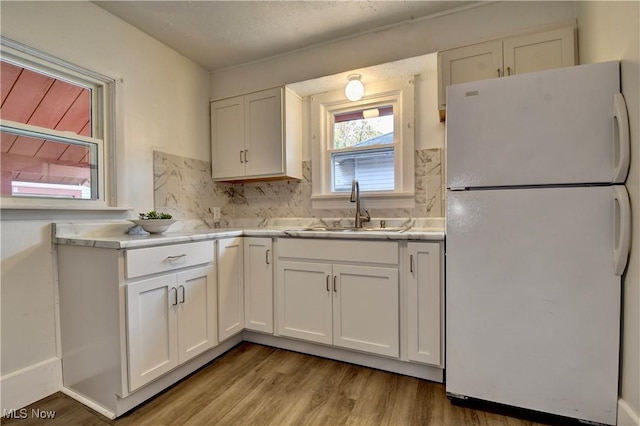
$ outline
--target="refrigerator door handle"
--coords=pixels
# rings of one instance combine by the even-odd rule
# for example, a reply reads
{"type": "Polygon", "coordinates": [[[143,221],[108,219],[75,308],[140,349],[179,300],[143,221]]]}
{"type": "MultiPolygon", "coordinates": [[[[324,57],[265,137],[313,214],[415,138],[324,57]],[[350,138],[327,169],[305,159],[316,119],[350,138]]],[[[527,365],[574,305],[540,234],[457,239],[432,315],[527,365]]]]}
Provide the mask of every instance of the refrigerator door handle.
{"type": "Polygon", "coordinates": [[[614,157],[615,165],[613,183],[623,183],[626,179],[628,172],[630,160],[630,133],[627,107],[623,95],[617,92],[614,96],[614,157]]]}
{"type": "Polygon", "coordinates": [[[630,249],[631,237],[631,212],[629,196],[625,186],[621,185],[613,185],[614,193],[614,227],[615,231],[614,252],[614,273],[617,275],[622,275],[625,269],[630,249]]]}

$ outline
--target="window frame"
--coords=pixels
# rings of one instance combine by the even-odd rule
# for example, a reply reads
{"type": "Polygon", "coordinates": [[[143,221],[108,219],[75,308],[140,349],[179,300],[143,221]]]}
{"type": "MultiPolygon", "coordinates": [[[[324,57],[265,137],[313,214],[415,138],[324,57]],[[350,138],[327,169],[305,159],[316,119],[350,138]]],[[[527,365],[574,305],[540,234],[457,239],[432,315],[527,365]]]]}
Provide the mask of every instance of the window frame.
{"type": "Polygon", "coordinates": [[[26,134],[32,133],[41,136],[51,136],[52,140],[63,140],[76,142],[82,144],[95,144],[97,157],[95,165],[97,181],[95,185],[97,192],[97,199],[80,199],[20,196],[0,196],[0,209],[105,209],[116,206],[115,169],[115,102],[116,80],[75,65],[1,36],[0,41],[0,55],[1,59],[19,66],[78,85],[91,88],[91,110],[92,136],[88,137],[75,134],[7,120],[0,120],[0,126],[4,130],[26,134]]]}
{"type": "MultiPolygon", "coordinates": [[[[312,188],[312,209],[332,209],[348,207],[350,192],[332,192],[332,151],[334,114],[351,110],[367,109],[385,105],[394,105],[394,161],[395,189],[391,191],[361,191],[361,197],[367,199],[367,207],[389,208],[394,207],[410,208],[415,206],[414,143],[414,81],[412,76],[366,84],[366,95],[361,100],[352,102],[346,99],[343,89],[311,96],[312,188]]],[[[375,146],[363,148],[356,148],[352,150],[374,150],[375,146]]]]}

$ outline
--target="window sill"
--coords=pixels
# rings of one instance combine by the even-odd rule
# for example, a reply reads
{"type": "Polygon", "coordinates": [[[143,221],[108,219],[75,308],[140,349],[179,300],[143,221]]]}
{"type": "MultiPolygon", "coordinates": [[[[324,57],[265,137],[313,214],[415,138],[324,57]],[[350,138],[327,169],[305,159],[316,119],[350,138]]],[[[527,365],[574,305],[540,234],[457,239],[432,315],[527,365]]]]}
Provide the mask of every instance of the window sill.
{"type": "Polygon", "coordinates": [[[106,207],[88,206],[78,207],[70,206],[72,207],[58,206],[40,206],[18,205],[1,205],[0,210],[36,210],[43,211],[41,210],[62,211],[93,211],[116,212],[121,212],[130,211],[134,209],[130,207],[106,207]]]}
{"type": "Polygon", "coordinates": [[[65,211],[94,211],[117,212],[121,212],[133,210],[133,207],[122,207],[118,206],[116,207],[97,205],[90,205],[88,204],[75,206],[67,204],[46,204],[46,202],[37,204],[33,203],[14,202],[7,200],[0,200],[0,210],[42,210],[65,211]]]}
{"type": "MultiPolygon", "coordinates": [[[[412,192],[404,193],[361,193],[361,202],[364,208],[415,208],[415,194],[412,192]]],[[[312,209],[331,209],[350,208],[350,193],[343,194],[317,195],[312,195],[312,209]]]]}
{"type": "Polygon", "coordinates": [[[68,218],[81,219],[96,219],[119,218],[126,218],[128,212],[134,209],[130,207],[115,207],[92,205],[77,206],[36,204],[22,203],[5,203],[4,200],[0,206],[0,218],[3,220],[59,220],[68,218]]]}

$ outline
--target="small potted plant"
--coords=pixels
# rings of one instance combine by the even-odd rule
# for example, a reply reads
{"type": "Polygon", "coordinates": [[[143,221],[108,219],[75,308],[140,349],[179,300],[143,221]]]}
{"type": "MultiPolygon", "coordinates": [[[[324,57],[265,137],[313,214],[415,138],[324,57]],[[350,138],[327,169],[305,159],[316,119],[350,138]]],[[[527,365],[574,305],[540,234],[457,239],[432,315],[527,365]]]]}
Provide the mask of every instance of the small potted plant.
{"type": "Polygon", "coordinates": [[[146,213],[139,213],[139,219],[131,221],[140,226],[146,231],[150,233],[161,233],[166,231],[176,220],[172,219],[172,215],[167,213],[159,212],[153,210],[146,213]]]}

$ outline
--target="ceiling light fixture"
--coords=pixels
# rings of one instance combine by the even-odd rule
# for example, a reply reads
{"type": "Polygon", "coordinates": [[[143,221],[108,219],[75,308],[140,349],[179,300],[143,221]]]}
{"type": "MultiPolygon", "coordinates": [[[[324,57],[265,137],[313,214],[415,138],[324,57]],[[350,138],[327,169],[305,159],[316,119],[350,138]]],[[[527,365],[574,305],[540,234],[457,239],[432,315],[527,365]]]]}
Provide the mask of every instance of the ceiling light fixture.
{"type": "Polygon", "coordinates": [[[357,101],[363,98],[364,91],[364,87],[361,81],[360,82],[361,75],[357,74],[347,76],[348,82],[345,88],[345,94],[348,100],[353,101],[357,101]]]}

